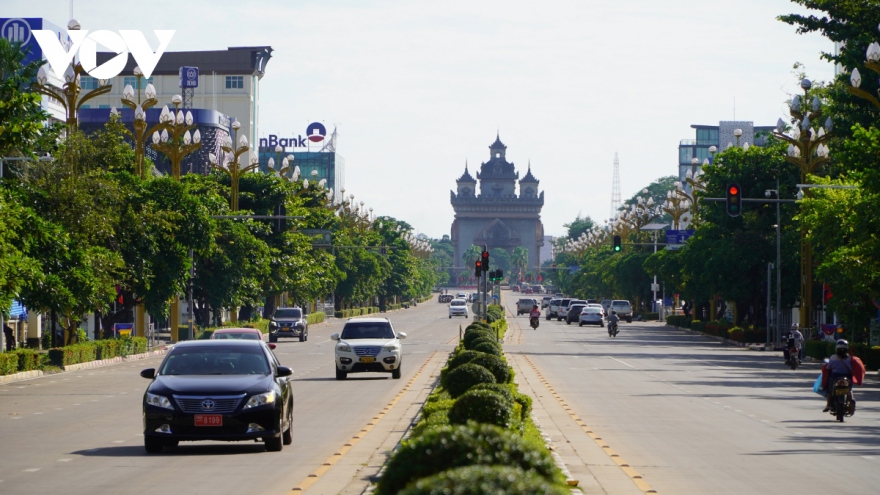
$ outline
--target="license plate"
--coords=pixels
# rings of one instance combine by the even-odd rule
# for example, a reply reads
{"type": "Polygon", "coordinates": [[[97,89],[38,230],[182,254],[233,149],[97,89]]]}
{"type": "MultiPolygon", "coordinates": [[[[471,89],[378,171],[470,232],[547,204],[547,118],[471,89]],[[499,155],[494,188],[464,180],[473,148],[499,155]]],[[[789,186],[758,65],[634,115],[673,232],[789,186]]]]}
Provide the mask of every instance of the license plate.
{"type": "Polygon", "coordinates": [[[359,359],[361,363],[373,363],[375,362],[375,358],[373,357],[360,357],[360,359],[359,359]]]}
{"type": "Polygon", "coordinates": [[[216,414],[198,414],[194,416],[194,422],[195,426],[206,426],[211,427],[222,426],[222,415],[216,414]]]}
{"type": "Polygon", "coordinates": [[[847,395],[849,391],[848,390],[844,388],[845,389],[836,389],[835,392],[836,395],[847,395]]]}
{"type": "Polygon", "coordinates": [[[281,327],[281,330],[287,332],[285,331],[290,331],[290,327],[288,327],[284,326],[286,327],[281,327]]]}

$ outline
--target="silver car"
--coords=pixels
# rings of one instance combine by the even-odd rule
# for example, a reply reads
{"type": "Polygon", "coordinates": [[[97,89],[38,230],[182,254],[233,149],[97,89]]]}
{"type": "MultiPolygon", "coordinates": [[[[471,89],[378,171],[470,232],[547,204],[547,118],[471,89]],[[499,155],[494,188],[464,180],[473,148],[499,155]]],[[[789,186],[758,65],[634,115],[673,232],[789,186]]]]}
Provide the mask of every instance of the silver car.
{"type": "Polygon", "coordinates": [[[586,324],[596,324],[604,328],[604,321],[601,307],[597,307],[590,305],[583,308],[579,316],[579,326],[582,326],[586,324]]]}

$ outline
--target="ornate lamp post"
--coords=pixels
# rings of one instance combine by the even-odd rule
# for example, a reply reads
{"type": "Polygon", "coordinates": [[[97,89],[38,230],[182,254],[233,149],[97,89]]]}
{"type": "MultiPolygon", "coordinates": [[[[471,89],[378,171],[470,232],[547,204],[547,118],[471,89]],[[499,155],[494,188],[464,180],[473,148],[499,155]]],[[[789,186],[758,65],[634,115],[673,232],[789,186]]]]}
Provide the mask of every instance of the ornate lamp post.
{"type": "MultiPolygon", "coordinates": [[[[80,85],[80,77],[85,71],[80,63],[72,61],[63,74],[64,82],[63,86],[59,89],[47,84],[48,76],[45,66],[39,68],[36,81],[32,86],[33,90],[39,93],[58,100],[65,110],[66,122],[68,129],[68,135],[78,127],[77,114],[83,104],[93,98],[111,92],[112,85],[107,85],[107,80],[99,79],[99,87],[83,93],[83,89],[80,85]]],[[[80,30],[80,24],[75,20],[70,20],[67,26],[68,30],[80,30]]]]}
{"type": "MultiPolygon", "coordinates": [[[[830,117],[826,119],[824,128],[819,126],[818,132],[811,124],[820,120],[822,115],[821,103],[817,96],[807,103],[808,94],[812,83],[807,79],[803,79],[800,84],[805,93],[803,99],[798,95],[794,97],[790,105],[790,113],[796,124],[788,134],[784,133],[785,122],[780,118],[773,134],[779,139],[789,143],[786,160],[798,166],[801,172],[801,183],[807,185],[809,176],[820,166],[829,161],[829,151],[825,143],[830,136],[826,132],[832,131],[832,122],[830,117]]],[[[806,238],[807,228],[801,227],[801,283],[800,292],[801,296],[800,319],[801,325],[812,326],[811,316],[813,279],[812,266],[812,248],[806,238]]]]}
{"type": "MultiPolygon", "coordinates": [[[[201,148],[201,139],[200,132],[196,129],[194,134],[190,135],[190,130],[197,128],[193,123],[193,118],[191,112],[187,111],[185,115],[179,109],[182,99],[180,95],[176,95],[171,99],[175,109],[172,113],[167,106],[163,107],[160,117],[160,123],[166,124],[164,129],[152,133],[153,148],[166,155],[171,163],[172,177],[179,182],[181,163],[184,157],[201,148]]],[[[179,339],[179,298],[175,295],[171,300],[170,319],[171,341],[176,343],[179,339]]]]}
{"type": "MultiPolygon", "coordinates": [[[[276,171],[275,166],[276,160],[273,158],[269,158],[268,163],[268,168],[278,176],[283,178],[286,180],[297,180],[295,179],[289,179],[286,175],[289,170],[294,158],[292,154],[282,159],[281,155],[285,149],[279,145],[276,145],[275,150],[277,158],[277,161],[281,163],[281,167],[276,171]]],[[[298,166],[296,174],[298,176],[298,166]]]]}
{"type": "Polygon", "coordinates": [[[673,230],[679,230],[679,223],[682,216],[690,210],[690,201],[685,197],[668,190],[666,200],[661,207],[661,209],[664,213],[669,214],[673,221],[673,230]]]}
{"type": "Polygon", "coordinates": [[[241,124],[237,121],[232,123],[233,137],[227,137],[220,147],[223,153],[218,163],[218,157],[213,154],[209,154],[210,165],[214,168],[226,173],[231,179],[231,188],[230,207],[233,212],[239,211],[239,180],[241,176],[251,170],[255,169],[258,165],[257,159],[253,158],[250,165],[242,167],[239,162],[240,156],[250,150],[246,136],[242,135],[238,140],[238,147],[234,148],[235,139],[241,124]]]}
{"type": "MultiPolygon", "coordinates": [[[[135,67],[133,72],[138,81],[137,102],[134,101],[135,92],[131,85],[126,85],[123,91],[122,103],[134,111],[133,132],[126,128],[125,131],[135,143],[136,169],[136,174],[141,177],[146,177],[145,162],[145,146],[146,136],[169,128],[168,124],[161,121],[148,129],[145,111],[157,104],[156,91],[152,84],[147,84],[144,93],[145,100],[141,99],[140,82],[143,74],[139,67],[135,67]]],[[[115,114],[115,108],[110,112],[115,114]]]]}
{"type": "MultiPolygon", "coordinates": [[[[880,110],[880,101],[878,98],[864,90],[860,89],[862,78],[860,73],[856,67],[852,72],[850,79],[851,85],[846,88],[849,93],[864,99],[870,102],[880,110]]],[[[864,63],[867,68],[880,75],[880,43],[874,42],[868,46],[866,53],[866,60],[864,63]]],[[[877,93],[880,94],[880,89],[877,93]]]]}

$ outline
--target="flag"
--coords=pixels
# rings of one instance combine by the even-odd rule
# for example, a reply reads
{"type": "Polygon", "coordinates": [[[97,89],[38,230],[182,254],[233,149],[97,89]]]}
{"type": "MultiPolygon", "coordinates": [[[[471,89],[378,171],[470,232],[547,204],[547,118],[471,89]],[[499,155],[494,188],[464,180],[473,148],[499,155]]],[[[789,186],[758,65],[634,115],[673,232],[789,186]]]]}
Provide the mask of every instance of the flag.
{"type": "Polygon", "coordinates": [[[823,284],[823,302],[827,304],[829,300],[833,297],[833,294],[829,285],[827,284],[823,284]]]}

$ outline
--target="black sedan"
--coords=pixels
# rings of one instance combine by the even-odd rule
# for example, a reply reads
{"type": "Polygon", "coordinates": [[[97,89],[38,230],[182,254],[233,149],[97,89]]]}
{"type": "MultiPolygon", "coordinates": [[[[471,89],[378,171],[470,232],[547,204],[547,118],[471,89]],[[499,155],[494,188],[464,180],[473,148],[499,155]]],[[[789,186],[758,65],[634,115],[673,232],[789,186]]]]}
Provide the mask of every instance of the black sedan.
{"type": "Polygon", "coordinates": [[[567,324],[571,324],[573,322],[578,322],[581,311],[587,306],[584,304],[575,304],[569,308],[565,318],[567,324]]]}
{"type": "Polygon", "coordinates": [[[146,390],[143,403],[144,439],[145,448],[148,453],[161,453],[164,447],[176,447],[180,441],[214,440],[229,441],[262,439],[267,451],[282,451],[282,446],[291,444],[293,401],[290,382],[291,369],[280,364],[267,345],[261,341],[224,339],[180,342],[169,351],[158,370],[151,368],[141,371],[141,376],[153,380],[146,390]]]}

